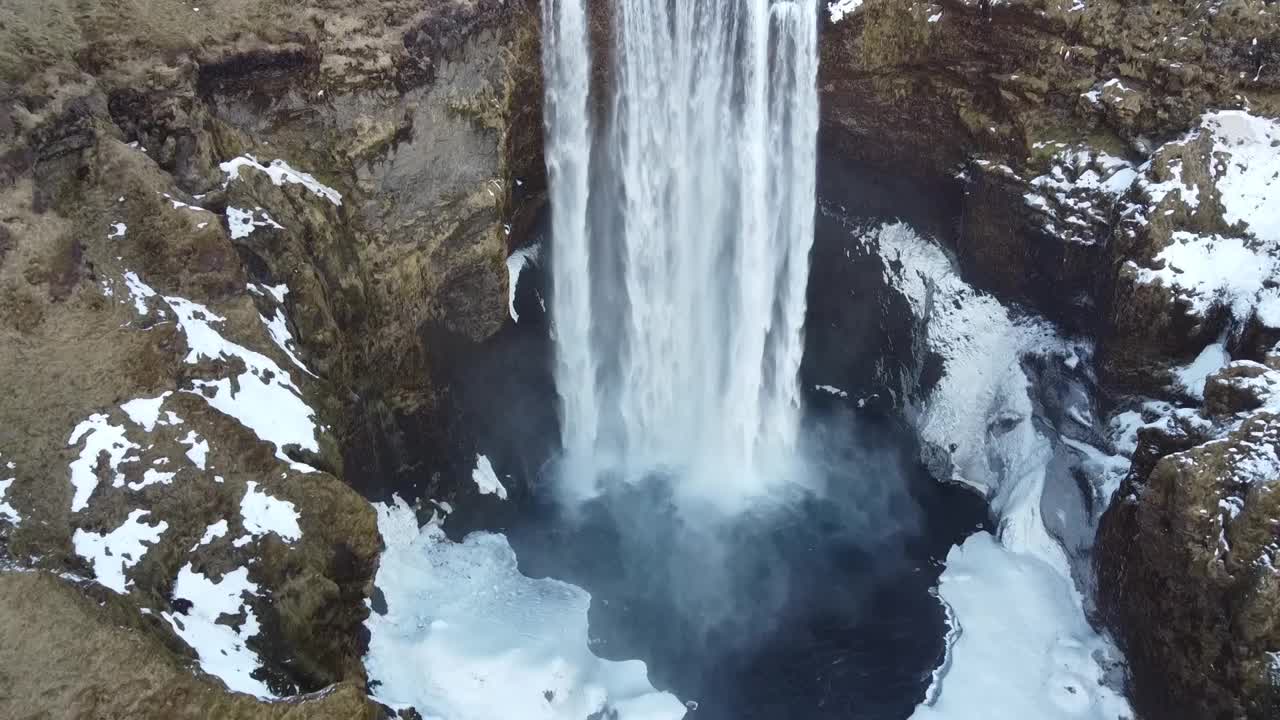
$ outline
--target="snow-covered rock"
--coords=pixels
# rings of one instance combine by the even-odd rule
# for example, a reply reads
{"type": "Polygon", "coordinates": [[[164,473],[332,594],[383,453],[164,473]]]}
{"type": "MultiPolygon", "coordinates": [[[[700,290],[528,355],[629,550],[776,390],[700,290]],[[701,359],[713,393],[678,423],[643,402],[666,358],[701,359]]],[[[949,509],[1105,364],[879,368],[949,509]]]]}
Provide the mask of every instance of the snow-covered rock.
{"type": "MultiPolygon", "coordinates": [[[[1178,231],[1173,233],[1170,243],[1155,256],[1154,261],[1159,267],[1149,269],[1133,264],[1135,280],[1142,284],[1160,284],[1172,290],[1174,300],[1185,306],[1190,314],[1203,318],[1215,307],[1225,307],[1237,322],[1242,323],[1255,316],[1267,327],[1280,327],[1280,290],[1272,286],[1280,266],[1280,242],[1261,244],[1247,238],[1234,238],[1178,231]]],[[[1280,203],[1280,193],[1275,200],[1280,203]]]]}
{"type": "Polygon", "coordinates": [[[125,575],[125,570],[139,563],[148,550],[148,546],[156,543],[168,527],[168,523],[161,521],[151,525],[142,519],[151,513],[145,510],[135,509],[121,526],[105,534],[95,533],[77,529],[73,537],[76,552],[90,562],[94,570],[97,582],[119,593],[125,593],[131,582],[125,575]]]}
{"type": "MultiPolygon", "coordinates": [[[[1086,372],[1087,343],[1067,341],[1045,320],[1017,312],[966,283],[942,249],[903,224],[891,224],[869,233],[863,240],[877,248],[886,268],[888,285],[907,298],[916,322],[919,361],[932,356],[941,366],[936,384],[903,391],[913,398],[908,413],[920,436],[923,458],[936,477],[965,484],[984,494],[998,523],[997,537],[981,532],[950,552],[938,592],[954,628],[948,654],[915,718],[1088,718],[1092,720],[1125,720],[1132,714],[1111,673],[1120,655],[1108,639],[1089,625],[1063,536],[1051,533],[1044,514],[1051,467],[1058,457],[1084,455],[1078,466],[1093,469],[1089,496],[1075,495],[1078,532],[1090,533],[1095,519],[1087,511],[1110,479],[1102,473],[1101,450],[1045,427],[1026,365],[1032,359],[1062,367],[1064,373],[1086,372]]],[[[1096,425],[1088,401],[1063,402],[1062,415],[1088,432],[1096,425]]]]}
{"type": "Polygon", "coordinates": [[[176,634],[196,652],[202,669],[223,681],[231,690],[263,697],[276,697],[266,684],[251,675],[263,662],[245,643],[259,632],[259,621],[245,597],[259,595],[260,589],[248,578],[248,568],[241,567],[214,580],[196,571],[187,563],[178,573],[173,590],[174,597],[191,603],[184,612],[166,612],[161,615],[173,628],[176,634]],[[235,625],[219,621],[225,616],[238,616],[244,619],[235,625]]]}
{"type": "Polygon", "coordinates": [[[1141,662],[1134,667],[1142,687],[1150,687],[1166,662],[1180,669],[1230,658],[1230,675],[1192,673],[1182,677],[1197,698],[1193,713],[1243,713],[1276,682],[1268,666],[1271,648],[1280,645],[1280,634],[1269,620],[1280,607],[1280,543],[1275,528],[1280,509],[1275,488],[1280,479],[1280,373],[1263,363],[1225,358],[1225,366],[1205,370],[1202,407],[1179,407],[1159,401],[1146,401],[1141,412],[1128,410],[1111,420],[1134,462],[1103,522],[1099,545],[1100,607],[1141,662]],[[1235,615],[1209,609],[1232,603],[1235,615]],[[1231,620],[1235,616],[1251,619],[1246,623],[1231,620]],[[1179,629],[1175,635],[1161,630],[1169,627],[1179,629]]]}

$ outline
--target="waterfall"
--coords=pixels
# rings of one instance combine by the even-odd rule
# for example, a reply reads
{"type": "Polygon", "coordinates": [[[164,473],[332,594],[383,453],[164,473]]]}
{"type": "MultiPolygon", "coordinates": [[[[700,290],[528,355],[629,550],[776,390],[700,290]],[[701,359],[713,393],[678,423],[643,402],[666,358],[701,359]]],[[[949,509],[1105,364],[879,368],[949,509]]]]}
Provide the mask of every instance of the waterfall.
{"type": "Polygon", "coordinates": [[[813,240],[817,117],[817,0],[615,0],[588,13],[585,0],[544,0],[544,67],[552,232],[552,318],[566,470],[588,491],[604,476],[629,478],[659,471],[679,478],[681,486],[713,498],[743,499],[764,493],[786,476],[785,461],[795,453],[801,403],[798,382],[809,252],[813,240]],[[587,28],[591,22],[613,24],[597,37],[611,46],[593,56],[587,28]],[[609,58],[609,64],[593,77],[593,58],[609,58]]]}

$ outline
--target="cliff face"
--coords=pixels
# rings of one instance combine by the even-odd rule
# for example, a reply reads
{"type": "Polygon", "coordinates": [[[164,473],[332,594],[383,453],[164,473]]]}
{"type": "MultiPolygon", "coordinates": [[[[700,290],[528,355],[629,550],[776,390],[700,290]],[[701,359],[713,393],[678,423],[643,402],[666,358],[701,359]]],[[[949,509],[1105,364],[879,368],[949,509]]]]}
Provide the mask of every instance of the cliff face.
{"type": "MultiPolygon", "coordinates": [[[[284,3],[250,1],[201,6],[123,0],[92,5],[0,1],[0,249],[0,563],[53,570],[112,605],[142,639],[187,659],[234,690],[266,696],[311,692],[343,680],[362,687],[363,624],[381,545],[371,507],[351,486],[371,494],[439,476],[457,439],[451,426],[449,388],[436,373],[457,349],[482,341],[501,327],[507,314],[506,252],[526,231],[541,197],[537,8],[499,1],[284,3]]],[[[113,646],[63,637],[67,657],[85,654],[84,687],[98,687],[113,646]]],[[[375,710],[361,695],[340,691],[347,701],[317,700],[331,717],[355,717],[375,710]]],[[[6,651],[38,653],[48,628],[31,626],[6,651]]],[[[233,703],[202,679],[193,707],[209,709],[233,703]]],[[[282,715],[281,707],[241,703],[237,717],[282,715]]],[[[129,712],[145,717],[166,713],[164,702],[142,701],[129,712]]],[[[40,593],[62,597],[61,580],[40,579],[40,593]]],[[[36,693],[5,699],[18,717],[36,693]]],[[[72,703],[65,716],[90,716],[99,711],[72,703]]],[[[4,621],[20,622],[20,609],[5,603],[4,621]]]]}
{"type": "Polygon", "coordinates": [[[1172,421],[1153,411],[1134,415],[1139,426],[1133,466],[1108,514],[1100,534],[1101,610],[1127,644],[1133,668],[1137,700],[1152,717],[1275,717],[1280,710],[1280,678],[1275,649],[1280,646],[1280,594],[1278,590],[1276,521],[1280,514],[1274,492],[1280,473],[1277,454],[1280,372],[1250,361],[1237,361],[1210,378],[1204,415],[1189,414],[1172,421]]]}
{"type": "Polygon", "coordinates": [[[1280,473],[1266,396],[1280,323],[1276,294],[1280,195],[1280,7],[1261,0],[1237,0],[1199,4],[1037,0],[910,2],[867,1],[824,31],[821,80],[824,145],[877,171],[963,185],[955,228],[936,231],[954,252],[967,282],[1046,316],[1071,334],[1095,340],[1101,409],[1109,416],[1108,439],[1128,473],[1103,520],[1096,547],[1100,620],[1114,632],[1130,660],[1135,707],[1147,717],[1271,717],[1276,713],[1277,585],[1270,554],[1277,540],[1277,514],[1267,499],[1280,473]]]}

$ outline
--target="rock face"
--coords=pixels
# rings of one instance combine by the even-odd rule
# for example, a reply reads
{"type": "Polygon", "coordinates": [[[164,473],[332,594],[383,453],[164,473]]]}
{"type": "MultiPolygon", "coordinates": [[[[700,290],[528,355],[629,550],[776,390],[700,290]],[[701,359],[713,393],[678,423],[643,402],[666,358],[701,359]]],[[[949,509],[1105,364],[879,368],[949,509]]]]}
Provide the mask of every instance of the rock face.
{"type": "MultiPolygon", "coordinates": [[[[842,154],[894,172],[927,176],[962,176],[969,184],[955,247],[968,278],[1011,299],[1031,304],[1071,329],[1099,335],[1102,369],[1122,382],[1137,383],[1148,370],[1145,347],[1162,341],[1162,326],[1139,328],[1133,312],[1110,312],[1133,302],[1120,276],[1125,263],[1149,264],[1179,225],[1199,233],[1223,231],[1228,226],[1211,199],[1166,217],[1163,213],[1187,197],[1161,185],[1172,177],[1169,162],[1173,155],[1190,157],[1177,182],[1193,189],[1200,178],[1215,178],[1207,148],[1155,149],[1170,140],[1184,140],[1208,109],[1246,107],[1257,116],[1280,115],[1280,80],[1265,68],[1280,50],[1280,33],[1265,2],[1227,2],[1195,9],[1172,3],[973,2],[899,3],[871,1],[827,31],[823,46],[824,138],[842,154]],[[1152,207],[1144,227],[1125,214],[1131,203],[1152,207]],[[1129,182],[1140,167],[1147,182],[1129,182]]],[[[1179,358],[1200,348],[1164,339],[1164,353],[1179,358]]]]}
{"type": "MultiPolygon", "coordinates": [[[[67,717],[172,717],[176,703],[149,688],[181,683],[195,717],[374,717],[375,707],[363,699],[364,621],[381,545],[372,508],[352,486],[374,496],[419,482],[442,499],[454,492],[439,481],[458,440],[451,426],[450,389],[437,372],[456,352],[496,333],[507,317],[507,251],[528,228],[542,195],[537,7],[496,0],[316,3],[303,6],[253,1],[211,7],[144,2],[34,4],[0,0],[0,400],[0,563],[59,572],[108,605],[129,636],[103,625],[101,652],[43,624],[6,636],[10,658],[39,654],[51,643],[50,667],[84,653],[85,690],[128,681],[100,673],[110,648],[134,642],[157,658],[139,667],[138,695],[67,702],[67,717]],[[345,683],[313,703],[265,705],[224,692],[218,683],[241,693],[287,697],[345,683]],[[186,676],[183,663],[217,679],[186,676]]],[[[5,660],[7,678],[32,692],[4,697],[6,717],[35,712],[48,679],[35,664],[5,660]]],[[[6,571],[0,585],[50,598],[93,623],[71,586],[44,576],[6,571]]]]}
{"type": "Polygon", "coordinates": [[[1275,568],[1280,541],[1275,528],[1280,509],[1273,494],[1280,477],[1280,418],[1280,373],[1257,363],[1238,360],[1210,377],[1206,389],[1205,417],[1191,417],[1192,423],[1140,422],[1137,430],[1135,463],[1107,517],[1099,540],[1107,551],[1098,556],[1103,585],[1100,608],[1125,637],[1134,665],[1136,688],[1149,712],[1200,717],[1274,717],[1279,710],[1280,591],[1275,568]]]}
{"type": "Polygon", "coordinates": [[[1202,4],[1040,0],[916,2],[868,1],[825,29],[822,51],[823,142],[837,154],[888,174],[916,176],[923,183],[963,182],[956,228],[933,230],[955,253],[966,282],[1048,317],[1070,334],[1096,341],[1099,410],[1110,415],[1110,439],[1120,456],[1108,465],[1123,487],[1101,523],[1096,550],[1100,618],[1115,634],[1130,660],[1135,707],[1144,717],[1273,717],[1280,675],[1275,668],[1280,603],[1270,558],[1280,514],[1266,499],[1278,475],[1265,392],[1274,373],[1265,366],[1280,329],[1276,300],[1280,238],[1280,64],[1280,28],[1272,2],[1240,0],[1202,4]]]}

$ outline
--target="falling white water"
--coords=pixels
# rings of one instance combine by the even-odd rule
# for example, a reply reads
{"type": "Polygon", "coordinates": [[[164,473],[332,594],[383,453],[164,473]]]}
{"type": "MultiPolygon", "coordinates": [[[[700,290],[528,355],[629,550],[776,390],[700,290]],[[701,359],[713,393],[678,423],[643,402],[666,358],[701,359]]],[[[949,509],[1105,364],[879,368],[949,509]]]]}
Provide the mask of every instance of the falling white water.
{"type": "Polygon", "coordinates": [[[601,477],[633,478],[657,470],[679,476],[681,489],[733,502],[764,494],[787,475],[785,467],[795,448],[800,412],[798,375],[815,199],[817,11],[816,0],[615,0],[598,15],[614,27],[599,37],[610,38],[612,64],[593,88],[586,0],[546,0],[543,5],[548,169],[551,183],[553,297],[552,315],[557,354],[556,381],[562,401],[562,439],[571,474],[590,491],[601,477]]]}

